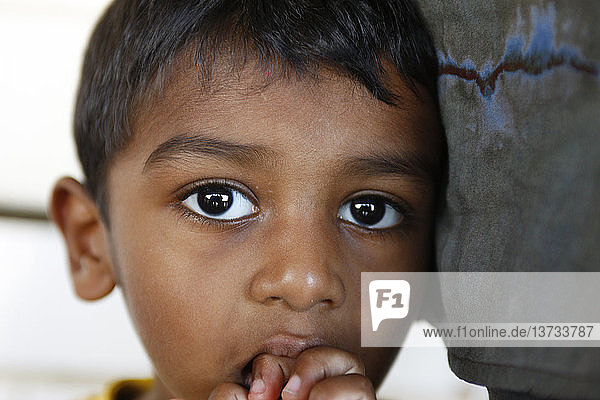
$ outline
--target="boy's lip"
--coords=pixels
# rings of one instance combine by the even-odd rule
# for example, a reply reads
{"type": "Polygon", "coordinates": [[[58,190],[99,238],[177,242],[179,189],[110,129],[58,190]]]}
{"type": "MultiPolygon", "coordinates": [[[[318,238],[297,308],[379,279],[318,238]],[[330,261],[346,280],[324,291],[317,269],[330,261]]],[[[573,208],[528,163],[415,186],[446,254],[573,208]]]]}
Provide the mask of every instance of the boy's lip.
{"type": "Polygon", "coordinates": [[[278,356],[296,359],[305,349],[327,344],[325,340],[319,337],[311,336],[299,336],[288,334],[279,334],[272,336],[261,344],[259,351],[256,355],[266,353],[278,356]]]}
{"type": "Polygon", "coordinates": [[[261,343],[251,357],[245,361],[241,367],[241,377],[243,385],[249,387],[252,379],[252,365],[256,357],[262,354],[269,354],[275,356],[295,359],[304,351],[310,348],[327,344],[326,340],[320,337],[314,336],[302,336],[286,333],[280,333],[270,337],[261,343]]]}

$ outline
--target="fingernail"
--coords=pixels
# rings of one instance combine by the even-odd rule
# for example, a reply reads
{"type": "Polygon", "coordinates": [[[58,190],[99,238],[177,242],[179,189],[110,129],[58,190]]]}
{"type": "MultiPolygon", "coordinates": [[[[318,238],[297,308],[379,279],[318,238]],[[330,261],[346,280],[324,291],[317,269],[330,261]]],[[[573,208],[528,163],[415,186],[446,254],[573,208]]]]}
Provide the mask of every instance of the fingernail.
{"type": "Polygon", "coordinates": [[[300,379],[297,375],[293,375],[289,380],[283,390],[284,391],[294,395],[298,393],[301,384],[300,379]]]}
{"type": "Polygon", "coordinates": [[[250,393],[255,394],[261,394],[265,392],[266,388],[263,380],[261,379],[255,379],[254,381],[253,379],[250,389],[250,393]]]}

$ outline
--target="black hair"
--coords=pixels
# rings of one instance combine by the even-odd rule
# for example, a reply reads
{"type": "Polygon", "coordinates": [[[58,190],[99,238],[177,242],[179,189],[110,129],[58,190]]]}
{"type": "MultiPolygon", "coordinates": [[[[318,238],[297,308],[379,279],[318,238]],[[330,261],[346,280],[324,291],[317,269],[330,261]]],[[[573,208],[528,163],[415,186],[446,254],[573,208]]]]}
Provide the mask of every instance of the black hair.
{"type": "Polygon", "coordinates": [[[75,111],[74,131],[79,157],[86,179],[86,188],[99,205],[105,220],[105,179],[109,162],[127,143],[131,135],[130,122],[142,98],[160,87],[170,68],[183,51],[192,51],[200,79],[209,79],[215,63],[227,53],[240,65],[253,58],[276,75],[284,69],[299,74],[315,74],[318,66],[326,66],[364,85],[374,97],[388,104],[395,104],[398,99],[385,83],[388,64],[396,69],[414,91],[418,82],[435,100],[438,64],[434,46],[420,14],[412,0],[115,0],[107,9],[95,28],[86,51],[75,111]]]}

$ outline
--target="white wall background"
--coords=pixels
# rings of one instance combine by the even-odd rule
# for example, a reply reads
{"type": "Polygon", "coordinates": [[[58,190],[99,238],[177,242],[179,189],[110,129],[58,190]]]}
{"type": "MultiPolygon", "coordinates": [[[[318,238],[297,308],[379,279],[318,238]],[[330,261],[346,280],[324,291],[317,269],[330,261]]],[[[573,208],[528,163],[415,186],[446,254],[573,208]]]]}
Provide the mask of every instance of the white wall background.
{"type": "MultiPolygon", "coordinates": [[[[152,370],[127,318],[119,290],[101,302],[86,303],[76,299],[68,281],[66,255],[57,230],[46,223],[0,217],[0,400],[77,399],[98,391],[107,380],[125,377],[147,377],[152,370]]],[[[64,174],[80,177],[71,136],[71,118],[82,53],[94,23],[106,5],[107,0],[0,0],[0,208],[44,211],[52,182],[64,174]]],[[[443,348],[408,348],[403,350],[380,394],[391,399],[457,399],[482,400],[487,398],[485,390],[460,381],[449,371],[443,348]]]]}

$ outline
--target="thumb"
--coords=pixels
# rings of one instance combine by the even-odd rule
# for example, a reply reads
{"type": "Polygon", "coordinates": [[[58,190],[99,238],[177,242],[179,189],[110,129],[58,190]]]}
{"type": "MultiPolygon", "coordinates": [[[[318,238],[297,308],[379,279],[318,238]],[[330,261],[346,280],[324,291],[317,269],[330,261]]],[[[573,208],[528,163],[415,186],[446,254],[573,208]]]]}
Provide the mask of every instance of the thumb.
{"type": "Polygon", "coordinates": [[[266,353],[258,355],[253,362],[252,371],[252,380],[248,397],[248,400],[275,400],[279,399],[283,386],[289,378],[292,369],[296,360],[288,357],[276,356],[266,353]]]}
{"type": "Polygon", "coordinates": [[[282,393],[282,397],[289,400],[294,399],[307,399],[312,388],[319,382],[330,377],[352,374],[365,375],[365,368],[361,359],[354,354],[333,347],[321,346],[309,349],[300,354],[292,372],[293,373],[282,393]]]}

